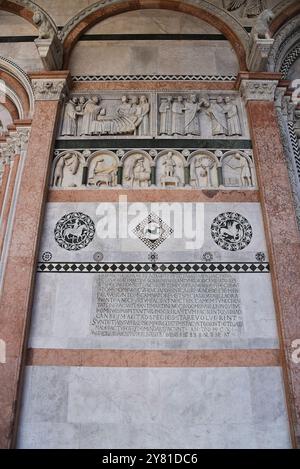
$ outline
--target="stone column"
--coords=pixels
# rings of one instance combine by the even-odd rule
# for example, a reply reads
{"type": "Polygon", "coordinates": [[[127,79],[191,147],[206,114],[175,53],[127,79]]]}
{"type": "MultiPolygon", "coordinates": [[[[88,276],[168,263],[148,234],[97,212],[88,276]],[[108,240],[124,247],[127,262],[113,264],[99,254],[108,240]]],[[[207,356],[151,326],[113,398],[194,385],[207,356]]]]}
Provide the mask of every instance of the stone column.
{"type": "Polygon", "coordinates": [[[295,448],[300,446],[300,363],[299,356],[300,326],[300,291],[299,287],[300,271],[300,236],[298,231],[292,194],[278,122],[274,99],[280,76],[273,74],[241,74],[239,78],[239,87],[247,107],[252,138],[263,214],[271,267],[274,297],[276,306],[279,332],[281,343],[281,351],[292,437],[295,448]]]}
{"type": "Polygon", "coordinates": [[[22,172],[20,188],[16,202],[15,214],[3,280],[3,286],[0,304],[0,339],[6,343],[6,356],[5,363],[0,365],[0,448],[10,448],[14,446],[18,416],[19,404],[27,341],[27,332],[29,328],[36,266],[36,262],[46,194],[48,189],[48,179],[61,101],[66,89],[69,72],[43,72],[31,76],[33,88],[35,93],[35,108],[27,153],[22,172]]]}
{"type": "Polygon", "coordinates": [[[5,143],[0,145],[0,151],[5,161],[4,185],[0,200],[1,221],[0,232],[0,254],[1,258],[0,281],[0,290],[1,290],[3,275],[8,254],[7,249],[3,249],[4,246],[9,247],[12,225],[15,213],[15,204],[18,194],[21,172],[22,174],[22,163],[20,166],[20,159],[23,164],[26,158],[27,146],[31,124],[31,120],[17,120],[15,125],[9,126],[9,133],[5,143]]]}

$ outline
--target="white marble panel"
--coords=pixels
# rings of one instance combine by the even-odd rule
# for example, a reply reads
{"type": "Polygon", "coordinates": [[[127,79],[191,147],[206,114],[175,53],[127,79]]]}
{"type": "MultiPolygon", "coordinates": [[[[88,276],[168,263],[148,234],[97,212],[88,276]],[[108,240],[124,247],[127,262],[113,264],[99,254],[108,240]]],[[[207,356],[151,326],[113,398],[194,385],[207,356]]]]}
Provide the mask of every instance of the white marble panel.
{"type": "MultiPolygon", "coordinates": [[[[240,297],[243,326],[239,334],[235,332],[227,337],[205,337],[195,338],[173,337],[139,337],[134,334],[128,337],[92,335],[90,326],[91,318],[96,314],[96,307],[94,302],[96,283],[98,274],[67,274],[39,273],[34,302],[31,330],[29,345],[34,348],[78,348],[87,349],[100,348],[107,349],[111,348],[126,349],[134,348],[139,349],[207,349],[218,348],[222,349],[243,348],[278,348],[278,337],[270,276],[266,274],[223,274],[237,279],[240,297]]],[[[130,274],[100,274],[101,275],[132,275],[130,274]]],[[[208,279],[210,274],[198,274],[208,279]]]]}
{"type": "Polygon", "coordinates": [[[128,211],[124,205],[97,203],[48,203],[44,224],[39,260],[42,261],[42,253],[51,251],[52,255],[52,262],[93,262],[93,256],[95,252],[103,252],[103,262],[148,262],[149,247],[136,237],[133,233],[134,228],[151,213],[157,213],[168,226],[175,232],[156,249],[159,262],[203,262],[203,254],[210,251],[213,256],[213,262],[256,262],[256,252],[265,252],[267,262],[267,249],[265,240],[262,215],[259,203],[207,203],[203,204],[183,203],[146,204],[140,203],[128,204],[128,211]],[[231,251],[225,250],[216,244],[211,234],[211,226],[217,216],[227,212],[240,213],[250,224],[253,232],[251,242],[243,250],[231,251]],[[54,232],[57,222],[65,215],[73,212],[80,212],[89,216],[95,224],[96,232],[94,239],[83,249],[76,251],[69,251],[59,246],[54,237],[54,232]],[[128,228],[123,237],[120,226],[127,227],[126,222],[121,222],[120,214],[126,215],[127,212],[128,228]],[[102,231],[99,223],[109,222],[102,231]]]}
{"type": "Polygon", "coordinates": [[[92,34],[221,34],[217,29],[200,19],[187,14],[179,13],[168,10],[148,9],[150,10],[141,10],[128,12],[108,18],[89,29],[86,33],[87,35],[92,34]]]}
{"type": "Polygon", "coordinates": [[[84,41],[77,43],[71,55],[70,68],[72,75],[118,75],[122,74],[129,75],[166,74],[187,75],[191,74],[200,75],[235,75],[238,71],[238,61],[229,42],[225,41],[141,41],[122,40],[124,41],[84,41]],[[226,57],[226,60],[221,60],[220,57],[226,57]]]}
{"type": "MultiPolygon", "coordinates": [[[[0,15],[0,36],[37,36],[38,34],[37,28],[33,26],[30,22],[17,15],[1,10],[0,15]]],[[[1,51],[2,49],[2,43],[1,45],[1,51]]]]}
{"type": "Polygon", "coordinates": [[[38,71],[43,70],[43,64],[41,59],[39,56],[37,48],[34,42],[30,43],[26,42],[19,42],[17,43],[1,43],[1,55],[11,60],[22,68],[25,72],[38,71]]]}
{"type": "Polygon", "coordinates": [[[288,422],[281,372],[280,368],[248,368],[148,369],[37,367],[28,367],[20,425],[18,444],[19,448],[176,448],[289,448],[290,444],[288,422]],[[51,390],[45,393],[45,388],[54,384],[56,394],[54,406],[51,390]],[[58,405],[61,400],[67,407],[67,414],[58,405]],[[26,403],[34,401],[34,409],[26,403]]]}

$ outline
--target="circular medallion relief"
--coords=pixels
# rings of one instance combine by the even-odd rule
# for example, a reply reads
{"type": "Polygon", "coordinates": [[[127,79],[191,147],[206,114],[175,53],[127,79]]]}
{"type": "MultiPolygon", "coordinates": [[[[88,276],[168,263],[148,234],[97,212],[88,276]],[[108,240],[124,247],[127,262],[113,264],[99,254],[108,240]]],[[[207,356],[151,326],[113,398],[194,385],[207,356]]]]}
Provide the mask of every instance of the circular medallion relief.
{"type": "Polygon", "coordinates": [[[214,219],[211,228],[211,234],[216,244],[225,250],[232,251],[238,251],[247,247],[250,243],[253,235],[252,228],[247,219],[238,213],[228,212],[219,215],[214,219]]]}
{"type": "Polygon", "coordinates": [[[94,223],[91,218],[87,215],[79,212],[72,212],[62,217],[57,223],[54,232],[56,241],[60,247],[69,251],[75,251],[80,250],[86,247],[93,239],[95,235],[95,227],[94,223]]]}

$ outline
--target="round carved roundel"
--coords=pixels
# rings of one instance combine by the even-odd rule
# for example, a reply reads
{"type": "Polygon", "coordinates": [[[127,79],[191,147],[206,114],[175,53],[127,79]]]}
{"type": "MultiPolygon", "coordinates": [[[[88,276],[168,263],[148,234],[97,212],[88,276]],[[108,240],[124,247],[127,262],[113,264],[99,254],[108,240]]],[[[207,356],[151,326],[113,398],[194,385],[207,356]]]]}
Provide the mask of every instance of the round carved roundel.
{"type": "Polygon", "coordinates": [[[211,228],[211,234],[216,244],[225,250],[234,251],[242,250],[250,244],[253,235],[252,228],[248,220],[238,213],[227,212],[219,215],[214,219],[211,228]]]}
{"type": "Polygon", "coordinates": [[[75,251],[80,250],[86,247],[93,239],[95,235],[95,227],[94,223],[91,218],[87,215],[79,212],[72,212],[62,217],[57,223],[54,232],[56,241],[60,247],[69,251],[75,251]]]}

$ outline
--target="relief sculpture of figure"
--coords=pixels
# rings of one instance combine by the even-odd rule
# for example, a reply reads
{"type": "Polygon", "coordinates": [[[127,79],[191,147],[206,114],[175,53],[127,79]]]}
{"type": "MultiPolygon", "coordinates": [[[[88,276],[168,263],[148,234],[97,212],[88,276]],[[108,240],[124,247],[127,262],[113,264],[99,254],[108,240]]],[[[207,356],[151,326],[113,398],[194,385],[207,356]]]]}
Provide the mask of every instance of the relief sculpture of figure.
{"type": "MultiPolygon", "coordinates": [[[[249,187],[253,186],[252,179],[251,171],[248,160],[244,156],[237,152],[229,158],[226,159],[224,163],[231,169],[236,177],[236,179],[239,183],[240,187],[249,187]]],[[[230,178],[224,176],[225,185],[235,185],[237,184],[232,184],[230,178]]]]}
{"type": "Polygon", "coordinates": [[[159,112],[160,114],[160,135],[171,135],[172,133],[172,97],[168,97],[166,98],[162,98],[160,102],[159,112]]]}
{"type": "Polygon", "coordinates": [[[174,177],[175,174],[176,162],[174,161],[172,152],[168,152],[163,163],[164,169],[164,176],[167,177],[174,177]]]}
{"type": "Polygon", "coordinates": [[[175,135],[185,135],[185,113],[184,115],[185,106],[182,96],[178,96],[174,101],[172,107],[172,134],[175,135]]]}
{"type": "Polygon", "coordinates": [[[117,109],[114,105],[112,114],[107,113],[107,109],[101,103],[102,99],[98,96],[93,96],[87,99],[83,96],[77,97],[73,97],[65,106],[61,135],[66,136],[76,136],[117,135],[130,134],[142,136],[149,136],[150,128],[150,104],[147,97],[143,94],[140,98],[135,95],[130,99],[125,95],[121,97],[121,102],[117,109]]]}
{"type": "Polygon", "coordinates": [[[210,158],[208,157],[200,157],[195,159],[194,166],[194,171],[196,179],[196,183],[197,187],[202,188],[209,188],[213,187],[211,175],[211,171],[216,163],[210,158]]]}
{"type": "Polygon", "coordinates": [[[196,95],[191,95],[186,102],[185,107],[185,134],[189,136],[200,136],[201,134],[200,129],[200,125],[198,113],[201,108],[201,106],[199,102],[197,102],[197,98],[196,95]]]}
{"type": "Polygon", "coordinates": [[[137,96],[133,96],[130,103],[127,96],[123,96],[121,99],[121,103],[117,110],[116,114],[112,115],[106,115],[100,112],[97,116],[97,120],[92,123],[92,135],[111,135],[132,134],[137,135],[139,127],[142,124],[142,128],[140,132],[147,132],[149,125],[147,121],[149,111],[147,98],[143,96],[141,101],[137,96]],[[145,123],[143,122],[145,117],[145,123]]]}
{"type": "Polygon", "coordinates": [[[130,187],[148,187],[150,184],[151,175],[151,171],[150,164],[144,156],[139,156],[136,158],[132,158],[130,162],[125,175],[124,174],[124,179],[129,182],[130,187]]]}
{"type": "Polygon", "coordinates": [[[134,125],[134,135],[137,135],[138,131],[138,127],[140,124],[142,120],[142,111],[141,107],[139,103],[139,99],[137,96],[133,96],[131,100],[131,105],[129,113],[129,117],[132,123],[133,121],[134,125]]]}
{"type": "Polygon", "coordinates": [[[145,136],[149,135],[150,129],[149,115],[150,111],[150,105],[146,97],[144,95],[140,97],[140,101],[141,119],[142,119],[140,124],[138,128],[138,135],[141,136],[145,136]]]}
{"type": "Polygon", "coordinates": [[[118,116],[122,117],[125,116],[129,116],[130,114],[131,105],[128,100],[128,97],[124,95],[121,99],[121,103],[117,111],[118,116]]]}
{"type": "Polygon", "coordinates": [[[56,166],[54,174],[54,180],[53,185],[57,187],[77,187],[74,181],[74,177],[77,173],[80,164],[78,156],[76,153],[69,152],[59,159],[56,166]]]}
{"type": "Polygon", "coordinates": [[[225,112],[222,106],[223,102],[223,97],[218,97],[215,104],[211,104],[208,100],[203,100],[203,106],[207,115],[208,115],[211,121],[212,127],[212,136],[223,136],[227,135],[227,124],[226,119],[225,112]]]}
{"type": "Polygon", "coordinates": [[[265,0],[230,0],[230,2],[227,8],[228,11],[233,11],[237,10],[242,7],[244,7],[242,16],[249,17],[249,18],[254,17],[255,17],[261,14],[265,8],[265,0]]]}
{"type": "Polygon", "coordinates": [[[164,187],[178,187],[184,185],[184,168],[182,163],[183,162],[179,160],[177,155],[173,154],[170,150],[166,155],[162,157],[160,168],[162,168],[158,172],[159,177],[158,182],[164,187]]]}
{"type": "Polygon", "coordinates": [[[94,132],[94,127],[93,123],[98,120],[97,119],[98,114],[105,115],[106,111],[105,110],[100,104],[100,98],[96,96],[94,96],[86,102],[84,109],[82,124],[81,135],[92,135],[94,132]]]}
{"type": "Polygon", "coordinates": [[[77,136],[80,136],[82,133],[83,118],[86,99],[83,95],[79,99],[75,109],[76,110],[77,122],[77,136]]]}
{"type": "Polygon", "coordinates": [[[117,171],[118,169],[116,165],[107,165],[104,156],[96,163],[93,174],[92,178],[89,178],[89,185],[95,185],[99,187],[103,185],[108,186],[115,186],[117,183],[117,171]]]}
{"type": "Polygon", "coordinates": [[[77,132],[76,121],[76,107],[78,103],[78,99],[79,98],[75,97],[70,100],[69,100],[65,106],[64,114],[63,119],[63,124],[61,134],[63,136],[75,136],[77,132]]]}
{"type": "Polygon", "coordinates": [[[0,119],[0,137],[4,132],[4,127],[2,122],[0,119]]]}
{"type": "Polygon", "coordinates": [[[233,103],[230,97],[225,97],[224,100],[224,104],[223,108],[225,112],[227,120],[228,134],[228,136],[241,136],[242,134],[239,116],[238,114],[238,110],[237,106],[233,103]]]}

